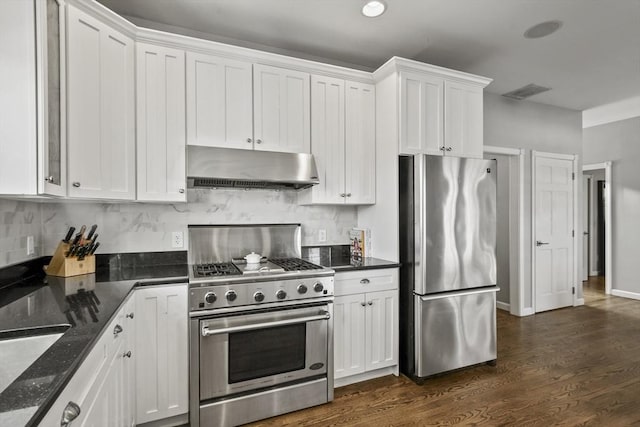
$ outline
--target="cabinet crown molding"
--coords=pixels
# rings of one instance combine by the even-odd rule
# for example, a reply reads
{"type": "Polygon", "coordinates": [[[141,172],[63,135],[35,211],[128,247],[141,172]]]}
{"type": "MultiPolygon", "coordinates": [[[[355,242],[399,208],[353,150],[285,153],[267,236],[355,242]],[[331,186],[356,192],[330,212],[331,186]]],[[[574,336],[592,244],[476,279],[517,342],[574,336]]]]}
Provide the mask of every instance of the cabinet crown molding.
{"type": "Polygon", "coordinates": [[[395,72],[411,72],[426,73],[444,78],[450,81],[456,81],[469,84],[475,84],[483,88],[491,83],[493,79],[455,70],[450,69],[400,57],[394,56],[372,73],[374,81],[378,82],[382,80],[386,77],[395,72]]]}

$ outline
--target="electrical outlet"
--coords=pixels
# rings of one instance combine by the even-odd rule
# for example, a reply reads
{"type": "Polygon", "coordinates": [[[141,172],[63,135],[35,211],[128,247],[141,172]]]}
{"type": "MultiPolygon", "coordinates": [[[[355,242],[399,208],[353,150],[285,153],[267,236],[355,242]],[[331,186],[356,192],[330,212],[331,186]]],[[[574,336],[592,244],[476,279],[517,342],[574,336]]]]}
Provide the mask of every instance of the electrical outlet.
{"type": "Polygon", "coordinates": [[[172,232],[172,248],[183,248],[184,246],[184,239],[183,232],[179,231],[175,232],[172,232]]]}
{"type": "Polygon", "coordinates": [[[321,242],[326,242],[327,238],[326,229],[319,229],[318,232],[318,241],[321,242]]]}
{"type": "Polygon", "coordinates": [[[34,236],[27,236],[27,256],[29,256],[34,255],[35,251],[35,249],[34,236]]]}

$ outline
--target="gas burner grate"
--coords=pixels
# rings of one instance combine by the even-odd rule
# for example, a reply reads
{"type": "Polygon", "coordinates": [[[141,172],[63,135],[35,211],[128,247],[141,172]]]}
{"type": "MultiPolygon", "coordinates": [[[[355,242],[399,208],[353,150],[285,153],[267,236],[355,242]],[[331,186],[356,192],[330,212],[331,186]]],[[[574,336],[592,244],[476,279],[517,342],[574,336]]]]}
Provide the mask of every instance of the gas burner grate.
{"type": "Polygon", "coordinates": [[[198,277],[214,277],[223,276],[240,275],[241,273],[239,269],[232,263],[228,262],[223,263],[218,263],[198,264],[193,266],[194,275],[198,277]]]}
{"type": "Polygon", "coordinates": [[[323,267],[317,265],[307,261],[297,258],[279,258],[271,259],[270,257],[269,261],[281,267],[286,271],[295,271],[316,270],[323,269],[323,267]]]}

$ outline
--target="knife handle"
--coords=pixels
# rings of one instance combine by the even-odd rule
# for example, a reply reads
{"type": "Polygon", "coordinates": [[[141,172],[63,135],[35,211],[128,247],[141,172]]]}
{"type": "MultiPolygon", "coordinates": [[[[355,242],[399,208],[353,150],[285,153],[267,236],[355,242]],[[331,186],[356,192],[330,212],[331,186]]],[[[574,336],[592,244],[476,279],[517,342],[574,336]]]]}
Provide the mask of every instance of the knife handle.
{"type": "Polygon", "coordinates": [[[92,225],[86,238],[87,240],[91,240],[98,226],[95,224],[93,225],[92,225]]]}
{"type": "Polygon", "coordinates": [[[63,240],[64,243],[69,243],[69,242],[75,231],[75,227],[71,226],[69,229],[63,240]]]}
{"type": "Polygon", "coordinates": [[[96,242],[91,249],[89,253],[89,255],[93,255],[96,251],[99,246],[100,246],[100,242],[96,242]]]}

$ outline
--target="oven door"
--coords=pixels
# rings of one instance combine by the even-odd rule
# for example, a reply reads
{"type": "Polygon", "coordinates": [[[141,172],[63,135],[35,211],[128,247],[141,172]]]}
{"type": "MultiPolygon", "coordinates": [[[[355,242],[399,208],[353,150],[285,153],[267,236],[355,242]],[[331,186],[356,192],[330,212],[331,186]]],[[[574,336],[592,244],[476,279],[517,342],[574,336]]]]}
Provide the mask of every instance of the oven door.
{"type": "Polygon", "coordinates": [[[321,306],[285,309],[275,311],[236,315],[221,318],[203,319],[199,321],[200,337],[199,355],[200,375],[200,401],[223,396],[258,389],[311,377],[326,375],[328,367],[328,342],[329,320],[331,316],[329,306],[325,304],[321,306]]]}

